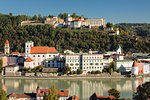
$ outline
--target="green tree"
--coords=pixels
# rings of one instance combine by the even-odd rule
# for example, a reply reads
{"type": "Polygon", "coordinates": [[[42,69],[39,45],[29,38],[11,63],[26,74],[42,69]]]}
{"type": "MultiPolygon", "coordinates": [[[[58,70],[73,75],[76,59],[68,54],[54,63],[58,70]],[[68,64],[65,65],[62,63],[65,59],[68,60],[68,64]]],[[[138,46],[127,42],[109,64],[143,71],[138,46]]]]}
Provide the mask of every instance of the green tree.
{"type": "Polygon", "coordinates": [[[7,96],[6,92],[2,89],[0,89],[0,100],[6,100],[6,96],[7,96]]]}
{"type": "Polygon", "coordinates": [[[42,18],[40,13],[39,15],[38,13],[38,20],[40,20],[42,18]]]}
{"type": "Polygon", "coordinates": [[[54,85],[49,89],[48,97],[47,95],[47,100],[57,100],[57,92],[54,85]]]}
{"type": "Polygon", "coordinates": [[[112,62],[109,64],[109,68],[113,68],[114,71],[115,69],[115,67],[114,62],[112,62]]]}
{"type": "Polygon", "coordinates": [[[133,99],[136,100],[149,100],[150,98],[150,82],[147,82],[143,84],[138,86],[137,89],[137,90],[133,95],[133,99]]]}
{"type": "Polygon", "coordinates": [[[43,67],[44,66],[40,65],[36,67],[30,70],[33,72],[42,72],[43,67]]]}
{"type": "Polygon", "coordinates": [[[84,72],[80,69],[77,69],[77,74],[82,74],[84,72]]]}
{"type": "Polygon", "coordinates": [[[72,16],[74,18],[76,18],[76,13],[73,13],[72,16]]]}
{"type": "Polygon", "coordinates": [[[67,74],[71,69],[67,64],[63,69],[63,74],[67,74]]]}
{"type": "Polygon", "coordinates": [[[32,19],[33,20],[37,20],[37,16],[35,14],[32,19]]]}
{"type": "Polygon", "coordinates": [[[98,69],[95,73],[96,74],[100,74],[101,73],[98,69]]]}
{"type": "Polygon", "coordinates": [[[2,73],[3,69],[3,62],[1,58],[0,60],[0,73],[2,73]]]}
{"type": "Polygon", "coordinates": [[[114,97],[118,99],[119,97],[120,99],[120,92],[117,90],[113,88],[109,90],[108,89],[108,94],[111,95],[116,96],[114,97]]]}
{"type": "Polygon", "coordinates": [[[106,27],[108,28],[112,28],[113,26],[113,24],[109,22],[107,22],[106,27]]]}

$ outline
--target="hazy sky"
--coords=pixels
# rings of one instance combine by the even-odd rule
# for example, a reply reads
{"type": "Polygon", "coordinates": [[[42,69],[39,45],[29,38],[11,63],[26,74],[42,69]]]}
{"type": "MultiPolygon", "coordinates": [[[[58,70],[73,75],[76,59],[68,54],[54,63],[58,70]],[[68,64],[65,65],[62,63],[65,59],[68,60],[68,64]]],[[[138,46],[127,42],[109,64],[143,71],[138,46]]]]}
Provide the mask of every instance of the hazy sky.
{"type": "Polygon", "coordinates": [[[75,11],[77,15],[84,15],[85,17],[92,18],[103,18],[107,21],[105,22],[112,22],[113,24],[117,23],[126,22],[139,22],[150,23],[150,0],[0,0],[0,13],[9,14],[10,11],[11,13],[12,11],[13,15],[23,14],[33,16],[35,13],[36,15],[40,14],[43,16],[53,15],[57,15],[60,13],[64,13],[66,12],[71,14],[75,11]]]}

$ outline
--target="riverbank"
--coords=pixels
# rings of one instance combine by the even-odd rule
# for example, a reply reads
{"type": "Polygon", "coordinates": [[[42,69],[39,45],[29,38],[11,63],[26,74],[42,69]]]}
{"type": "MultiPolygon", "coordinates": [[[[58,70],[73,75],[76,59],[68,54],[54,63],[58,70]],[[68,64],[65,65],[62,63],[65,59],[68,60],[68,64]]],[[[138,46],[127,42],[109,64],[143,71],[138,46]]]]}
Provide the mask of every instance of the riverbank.
{"type": "Polygon", "coordinates": [[[139,78],[146,77],[150,77],[150,74],[142,75],[127,77],[126,75],[122,75],[119,73],[112,73],[111,75],[108,73],[102,73],[100,74],[78,74],[80,75],[77,74],[73,75],[75,74],[71,75],[62,75],[58,76],[60,75],[55,76],[57,75],[45,76],[0,76],[0,78],[11,78],[26,79],[101,79],[102,77],[102,79],[106,78],[110,79],[111,78],[139,78]]]}

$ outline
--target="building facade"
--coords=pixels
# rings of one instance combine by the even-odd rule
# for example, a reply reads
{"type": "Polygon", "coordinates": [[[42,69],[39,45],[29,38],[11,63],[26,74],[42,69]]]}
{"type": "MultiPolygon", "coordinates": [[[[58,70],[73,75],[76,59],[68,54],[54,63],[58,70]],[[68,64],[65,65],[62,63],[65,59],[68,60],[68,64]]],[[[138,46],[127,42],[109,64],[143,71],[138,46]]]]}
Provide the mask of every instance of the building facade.
{"type": "Polygon", "coordinates": [[[103,66],[103,59],[102,61],[103,57],[103,54],[73,54],[71,55],[66,55],[66,57],[65,64],[69,66],[71,69],[71,71],[77,71],[77,69],[81,69],[86,72],[96,71],[98,70],[102,72],[103,66]]]}
{"type": "Polygon", "coordinates": [[[105,26],[105,19],[89,19],[85,20],[85,26],[96,27],[105,26]]]}
{"type": "Polygon", "coordinates": [[[27,58],[25,62],[26,64],[23,66],[26,67],[25,65],[30,65],[26,63],[30,62],[28,60],[29,56],[31,59],[29,60],[33,62],[33,64],[32,68],[36,66],[37,66],[41,65],[45,67],[47,64],[46,65],[46,60],[50,58],[52,59],[58,56],[59,54],[55,48],[54,47],[42,46],[36,46],[32,45],[35,44],[31,41],[27,41],[29,42],[26,42],[25,47],[25,52],[26,58],[27,58]]]}

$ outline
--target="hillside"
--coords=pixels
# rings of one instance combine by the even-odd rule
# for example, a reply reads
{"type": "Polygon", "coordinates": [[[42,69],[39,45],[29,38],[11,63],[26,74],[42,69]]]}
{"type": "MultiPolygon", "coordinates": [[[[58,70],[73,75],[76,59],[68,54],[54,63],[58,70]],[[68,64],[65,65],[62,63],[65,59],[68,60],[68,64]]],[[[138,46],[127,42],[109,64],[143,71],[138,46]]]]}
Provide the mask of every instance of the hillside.
{"type": "Polygon", "coordinates": [[[4,42],[8,39],[10,43],[11,52],[14,51],[24,52],[24,48],[26,40],[27,41],[32,40],[36,46],[55,46],[61,52],[66,49],[72,49],[72,50],[77,52],[81,50],[85,52],[89,50],[89,49],[96,50],[100,50],[104,52],[106,51],[115,50],[117,46],[117,44],[120,44],[124,50],[125,54],[127,52],[150,52],[150,41],[146,39],[144,40],[139,39],[137,40],[131,36],[121,28],[120,30],[121,34],[121,35],[118,36],[110,35],[104,31],[94,29],[92,30],[67,29],[57,28],[55,29],[49,25],[45,25],[39,26],[40,25],[34,26],[19,26],[20,21],[23,20],[24,17],[20,15],[18,16],[1,15],[0,18],[0,45],[1,49],[0,50],[2,51],[4,46],[4,42]]]}
{"type": "Polygon", "coordinates": [[[121,24],[116,24],[116,27],[118,27],[129,33],[131,35],[135,35],[140,36],[144,37],[142,36],[147,37],[148,36],[149,38],[150,34],[150,24],[144,23],[119,23],[121,24]]]}

